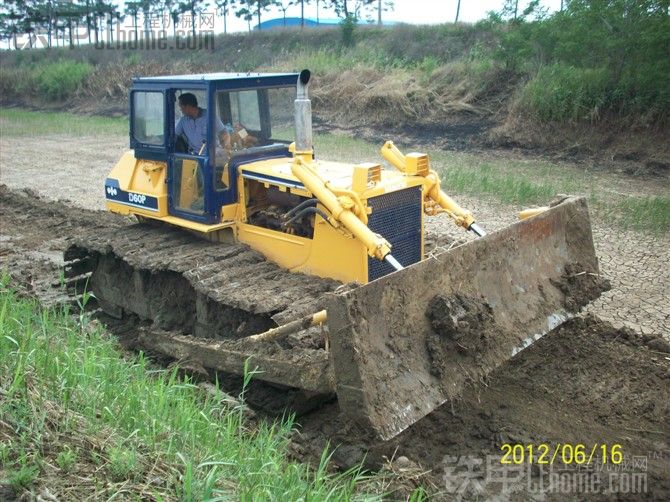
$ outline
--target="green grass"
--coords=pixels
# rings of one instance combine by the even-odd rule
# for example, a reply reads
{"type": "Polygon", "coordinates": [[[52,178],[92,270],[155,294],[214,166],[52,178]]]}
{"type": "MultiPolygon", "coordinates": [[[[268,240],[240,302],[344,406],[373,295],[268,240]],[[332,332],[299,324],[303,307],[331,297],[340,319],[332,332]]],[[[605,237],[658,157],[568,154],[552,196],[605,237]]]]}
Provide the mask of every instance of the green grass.
{"type": "Polygon", "coordinates": [[[454,154],[448,155],[441,152],[434,155],[433,163],[443,179],[443,186],[446,191],[477,196],[487,196],[507,204],[523,205],[536,204],[547,204],[557,193],[584,193],[588,189],[590,182],[587,177],[571,177],[569,173],[560,172],[556,167],[539,162],[511,161],[507,159],[488,158],[467,154],[454,154]]]}
{"type": "Polygon", "coordinates": [[[328,458],[325,453],[319,466],[315,470],[287,460],[288,437],[292,427],[291,419],[255,425],[246,422],[243,407],[224,404],[223,396],[203,392],[187,378],[179,377],[176,369],[155,369],[142,354],[135,356],[122,352],[113,340],[66,309],[45,311],[32,301],[19,298],[9,287],[6,277],[0,281],[0,433],[3,458],[0,483],[9,482],[16,488],[28,488],[52,464],[63,473],[76,473],[82,462],[94,465],[99,477],[100,498],[108,498],[119,484],[130,487],[162,466],[163,486],[153,495],[184,500],[202,500],[219,496],[239,499],[310,500],[347,500],[366,497],[356,495],[362,476],[358,469],[335,477],[326,472],[328,458]],[[86,448],[80,444],[82,438],[104,437],[95,447],[86,448]]]}
{"type": "Polygon", "coordinates": [[[615,211],[624,227],[645,231],[660,235],[670,232],[670,197],[655,196],[653,197],[630,197],[615,204],[611,204],[610,210],[615,211]]]}
{"type": "Polygon", "coordinates": [[[34,68],[32,77],[29,81],[41,95],[45,96],[51,100],[65,99],[73,96],[82,85],[93,70],[93,66],[89,64],[67,60],[60,60],[55,62],[40,65],[34,68]]]}
{"type": "Polygon", "coordinates": [[[124,117],[118,118],[79,115],[63,112],[36,112],[15,108],[0,108],[0,137],[38,137],[44,135],[96,136],[108,136],[112,135],[119,136],[128,134],[128,119],[124,117]]]}

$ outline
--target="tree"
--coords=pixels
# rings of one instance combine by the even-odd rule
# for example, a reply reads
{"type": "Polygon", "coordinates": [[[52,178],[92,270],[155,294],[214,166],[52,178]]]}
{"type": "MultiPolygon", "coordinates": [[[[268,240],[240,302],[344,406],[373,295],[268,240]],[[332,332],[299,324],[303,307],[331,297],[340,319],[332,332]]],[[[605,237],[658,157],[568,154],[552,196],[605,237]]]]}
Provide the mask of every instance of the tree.
{"type": "MultiPolygon", "coordinates": [[[[85,7],[72,2],[64,2],[62,1],[57,4],[55,15],[57,19],[63,19],[64,21],[62,25],[63,38],[65,39],[65,33],[67,28],[68,38],[68,43],[70,48],[74,48],[73,25],[76,33],[78,30],[79,22],[85,17],[85,7]]],[[[77,44],[79,44],[79,39],[77,36],[77,44]]]]}
{"type": "Polygon", "coordinates": [[[326,0],[326,5],[332,8],[335,12],[337,16],[346,19],[350,16],[353,16],[356,20],[360,19],[361,11],[376,1],[374,0],[326,0]],[[350,9],[353,5],[353,11],[350,9]]]}
{"type": "Polygon", "coordinates": [[[108,17],[107,21],[108,25],[108,38],[110,43],[114,41],[114,22],[118,25],[120,24],[122,15],[116,6],[112,4],[109,12],[108,13],[108,17]]]}
{"type": "Polygon", "coordinates": [[[268,10],[272,6],[276,5],[276,0],[240,0],[241,9],[236,12],[237,17],[244,17],[250,28],[250,22],[254,14],[256,15],[259,29],[261,29],[261,13],[268,10]]]}
{"type": "Polygon", "coordinates": [[[183,13],[180,11],[178,6],[175,6],[170,12],[170,17],[172,22],[173,28],[173,35],[176,40],[177,36],[176,28],[179,21],[180,15],[183,13]]]}
{"type": "Polygon", "coordinates": [[[227,32],[227,19],[229,12],[230,14],[230,9],[234,7],[235,0],[215,0],[215,5],[217,9],[217,13],[223,17],[224,23],[224,34],[228,33],[227,32]]]}
{"type": "Polygon", "coordinates": [[[290,0],[278,0],[276,3],[277,7],[282,11],[283,17],[283,26],[286,27],[286,13],[288,9],[294,3],[290,0]]]}
{"type": "Polygon", "coordinates": [[[9,44],[13,39],[13,45],[16,49],[16,37],[18,33],[18,22],[21,18],[17,7],[14,2],[8,2],[3,5],[3,12],[0,12],[0,39],[7,39],[9,44]]]}
{"type": "Polygon", "coordinates": [[[251,21],[253,18],[253,14],[248,8],[244,7],[242,7],[235,12],[235,14],[238,18],[242,18],[243,19],[247,22],[248,26],[248,30],[251,31],[251,21]]]}
{"type": "Polygon", "coordinates": [[[198,15],[203,12],[204,8],[206,8],[208,0],[188,0],[179,4],[179,10],[183,13],[189,12],[191,16],[191,28],[193,39],[196,35],[196,20],[198,15]]]}
{"type": "Polygon", "coordinates": [[[393,2],[389,0],[377,0],[377,23],[380,27],[382,24],[382,12],[387,12],[393,10],[394,6],[393,2]]]}
{"type": "MultiPolygon", "coordinates": [[[[304,10],[306,3],[307,5],[312,1],[310,0],[290,0],[288,3],[289,6],[296,5],[300,5],[301,9],[301,27],[304,27],[304,10]]],[[[317,20],[318,18],[318,0],[317,1],[317,20]]]]}
{"type": "Polygon", "coordinates": [[[125,3],[125,15],[130,15],[133,19],[133,25],[135,36],[135,40],[139,39],[138,38],[138,17],[142,6],[140,1],[130,1],[125,3]]]}
{"type": "MultiPolygon", "coordinates": [[[[95,42],[98,43],[99,39],[98,31],[104,31],[104,21],[106,17],[110,18],[112,12],[116,11],[116,6],[110,2],[109,3],[104,0],[95,0],[92,11],[93,16],[93,22],[95,33],[95,42]]],[[[108,22],[109,25],[109,19],[108,22]]]]}

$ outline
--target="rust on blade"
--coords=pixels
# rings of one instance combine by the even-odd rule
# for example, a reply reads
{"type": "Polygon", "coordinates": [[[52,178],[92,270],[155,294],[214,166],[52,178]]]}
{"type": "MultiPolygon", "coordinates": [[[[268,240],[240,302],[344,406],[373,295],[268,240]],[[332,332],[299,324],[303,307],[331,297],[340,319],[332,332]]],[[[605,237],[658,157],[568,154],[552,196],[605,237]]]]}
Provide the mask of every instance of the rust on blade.
{"type": "Polygon", "coordinates": [[[381,439],[391,438],[460,392],[468,382],[477,381],[564,320],[573,312],[598,296],[605,287],[597,282],[588,287],[569,277],[599,276],[586,203],[583,198],[570,198],[543,213],[419,263],[356,289],[331,296],[328,308],[328,323],[338,399],[342,413],[373,429],[381,439]]]}

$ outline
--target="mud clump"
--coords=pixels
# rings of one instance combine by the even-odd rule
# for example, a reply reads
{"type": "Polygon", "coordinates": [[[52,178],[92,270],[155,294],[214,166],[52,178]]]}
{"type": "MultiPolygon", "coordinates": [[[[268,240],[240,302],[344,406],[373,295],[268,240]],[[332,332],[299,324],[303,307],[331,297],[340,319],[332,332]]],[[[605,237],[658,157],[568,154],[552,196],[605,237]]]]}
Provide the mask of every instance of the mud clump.
{"type": "Polygon", "coordinates": [[[480,299],[475,299],[458,293],[451,296],[437,295],[430,301],[426,310],[426,316],[429,320],[433,331],[427,335],[426,345],[431,362],[431,374],[440,378],[445,374],[449,358],[453,360],[454,354],[476,358],[478,353],[483,353],[489,344],[491,335],[490,326],[494,323],[493,312],[490,306],[484,301],[480,299]]]}
{"type": "Polygon", "coordinates": [[[599,294],[611,290],[611,285],[609,280],[596,273],[588,272],[585,267],[578,264],[568,264],[565,269],[560,281],[552,281],[552,284],[558,288],[565,296],[564,306],[570,313],[576,313],[580,311],[582,307],[601,295],[599,294]]]}

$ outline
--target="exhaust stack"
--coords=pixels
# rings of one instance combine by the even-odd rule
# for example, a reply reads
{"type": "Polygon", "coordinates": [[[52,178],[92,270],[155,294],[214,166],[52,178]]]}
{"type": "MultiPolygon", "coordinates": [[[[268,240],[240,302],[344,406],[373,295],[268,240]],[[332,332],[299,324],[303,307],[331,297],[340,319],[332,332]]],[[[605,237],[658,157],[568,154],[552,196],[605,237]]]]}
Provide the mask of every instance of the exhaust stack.
{"type": "Polygon", "coordinates": [[[300,72],[297,84],[297,97],[295,101],[295,105],[296,153],[309,153],[311,157],[313,149],[312,138],[312,121],[311,102],[308,96],[308,84],[311,74],[309,70],[305,69],[300,72]]]}

